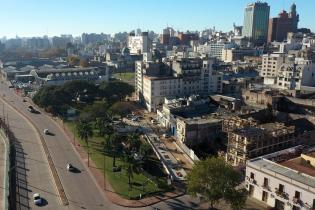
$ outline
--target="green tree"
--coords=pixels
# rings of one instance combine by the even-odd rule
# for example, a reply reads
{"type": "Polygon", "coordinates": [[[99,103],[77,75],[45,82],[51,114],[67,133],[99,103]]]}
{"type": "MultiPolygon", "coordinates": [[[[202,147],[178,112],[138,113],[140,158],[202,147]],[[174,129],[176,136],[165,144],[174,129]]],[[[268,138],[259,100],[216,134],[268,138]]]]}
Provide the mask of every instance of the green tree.
{"type": "Polygon", "coordinates": [[[117,154],[121,147],[122,140],[120,135],[114,134],[112,136],[111,134],[110,142],[113,155],[113,167],[116,167],[116,158],[117,154]]]}
{"type": "Polygon", "coordinates": [[[134,91],[134,87],[124,82],[116,81],[112,81],[114,82],[102,82],[99,86],[100,94],[101,96],[106,98],[110,103],[112,103],[116,101],[120,101],[124,99],[126,96],[130,96],[134,91]]]}
{"type": "Polygon", "coordinates": [[[153,154],[153,150],[150,144],[148,143],[144,143],[140,145],[140,149],[139,151],[141,155],[142,155],[144,160],[147,160],[149,156],[153,154]]]}
{"type": "Polygon", "coordinates": [[[230,192],[226,193],[226,199],[230,204],[232,209],[235,210],[242,210],[244,208],[247,198],[248,193],[246,189],[242,188],[243,189],[237,189],[239,190],[234,189],[230,192]]]}
{"type": "Polygon", "coordinates": [[[131,102],[123,101],[118,101],[120,102],[115,102],[110,108],[110,110],[113,114],[118,115],[122,118],[126,116],[136,109],[135,105],[131,102]]]}
{"type": "Polygon", "coordinates": [[[89,138],[93,136],[93,129],[90,123],[89,123],[85,121],[79,121],[76,126],[77,132],[79,137],[84,140],[87,146],[88,152],[87,151],[88,157],[88,167],[89,165],[89,159],[90,151],[89,138]]]}
{"type": "Polygon", "coordinates": [[[135,133],[129,133],[127,137],[127,141],[128,149],[130,153],[133,152],[138,152],[141,144],[141,142],[139,138],[139,135],[135,133]]]}
{"type": "Polygon", "coordinates": [[[194,166],[192,170],[188,175],[187,179],[188,187],[188,193],[192,195],[192,196],[196,196],[201,195],[203,199],[210,202],[212,209],[216,202],[223,198],[226,198],[226,193],[232,191],[235,187],[239,185],[240,181],[240,174],[234,170],[230,165],[226,164],[224,160],[220,158],[212,158],[214,157],[201,161],[197,162],[194,166]]]}

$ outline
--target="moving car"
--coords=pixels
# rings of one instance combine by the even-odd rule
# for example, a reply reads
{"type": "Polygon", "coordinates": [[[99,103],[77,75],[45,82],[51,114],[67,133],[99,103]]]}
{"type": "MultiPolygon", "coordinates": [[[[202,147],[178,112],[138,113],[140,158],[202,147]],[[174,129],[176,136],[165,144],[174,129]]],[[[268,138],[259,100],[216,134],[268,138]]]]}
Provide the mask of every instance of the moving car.
{"type": "Polygon", "coordinates": [[[33,200],[35,205],[41,205],[42,203],[42,199],[39,193],[35,193],[33,196],[33,200]]]}
{"type": "Polygon", "coordinates": [[[33,107],[32,106],[28,106],[27,110],[32,113],[36,112],[35,111],[33,107]]]}
{"type": "Polygon", "coordinates": [[[45,133],[46,135],[50,134],[50,133],[48,129],[44,129],[43,133],[44,131],[44,135],[45,133]]]}
{"type": "Polygon", "coordinates": [[[67,164],[67,170],[69,171],[73,171],[75,169],[72,164],[68,163],[70,164],[67,164]]]}

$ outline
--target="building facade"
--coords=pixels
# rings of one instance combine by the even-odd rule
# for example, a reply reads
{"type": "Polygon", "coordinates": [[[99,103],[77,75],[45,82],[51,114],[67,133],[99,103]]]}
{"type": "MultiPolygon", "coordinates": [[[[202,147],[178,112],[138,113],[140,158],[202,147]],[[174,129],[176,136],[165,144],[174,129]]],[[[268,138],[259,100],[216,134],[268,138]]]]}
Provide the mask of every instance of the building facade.
{"type": "Polygon", "coordinates": [[[287,12],[283,10],[277,17],[269,19],[268,41],[269,42],[276,41],[281,42],[285,40],[286,40],[288,32],[296,32],[297,30],[297,25],[299,20],[299,16],[296,12],[296,7],[294,3],[291,7],[291,9],[290,13],[287,13],[287,12]]]}
{"type": "Polygon", "coordinates": [[[226,158],[227,162],[234,166],[245,165],[246,161],[249,159],[290,147],[295,145],[296,138],[294,137],[295,131],[295,126],[286,126],[281,123],[266,123],[268,124],[263,124],[256,127],[246,127],[238,129],[228,132],[228,140],[226,158]]]}
{"type": "Polygon", "coordinates": [[[136,36],[134,33],[130,33],[128,39],[128,47],[130,50],[130,54],[141,54],[149,52],[150,48],[150,40],[148,36],[148,32],[142,32],[141,35],[136,36]]]}
{"type": "Polygon", "coordinates": [[[266,3],[257,2],[255,3],[250,4],[245,8],[244,21],[243,36],[247,37],[248,38],[256,45],[261,45],[267,42],[268,28],[268,22],[269,18],[270,6],[266,3]]]}
{"type": "Polygon", "coordinates": [[[246,165],[246,174],[245,183],[250,196],[265,203],[269,206],[281,210],[309,210],[315,208],[315,168],[308,166],[310,165],[307,161],[310,159],[314,159],[314,152],[310,152],[306,151],[301,154],[301,147],[299,146],[291,148],[267,155],[249,160],[246,165]]]}

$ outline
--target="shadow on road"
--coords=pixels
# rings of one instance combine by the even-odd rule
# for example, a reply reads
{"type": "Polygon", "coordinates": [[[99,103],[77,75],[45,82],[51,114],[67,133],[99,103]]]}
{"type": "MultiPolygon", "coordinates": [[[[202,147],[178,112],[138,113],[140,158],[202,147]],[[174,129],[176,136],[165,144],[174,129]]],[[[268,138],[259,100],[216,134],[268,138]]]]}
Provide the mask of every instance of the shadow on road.
{"type": "Polygon", "coordinates": [[[14,137],[13,133],[10,133],[10,137],[11,145],[10,150],[11,148],[10,159],[11,166],[10,175],[10,188],[11,186],[10,195],[10,209],[23,210],[28,210],[30,209],[28,195],[28,194],[32,191],[28,189],[27,176],[28,169],[25,166],[25,156],[27,155],[24,151],[20,142],[14,137]]]}

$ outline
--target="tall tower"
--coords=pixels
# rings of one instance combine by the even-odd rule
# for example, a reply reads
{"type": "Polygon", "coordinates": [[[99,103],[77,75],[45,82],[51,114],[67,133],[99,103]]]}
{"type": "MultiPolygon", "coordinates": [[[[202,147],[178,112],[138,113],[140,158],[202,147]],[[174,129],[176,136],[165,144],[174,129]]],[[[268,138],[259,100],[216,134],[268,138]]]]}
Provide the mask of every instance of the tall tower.
{"type": "Polygon", "coordinates": [[[297,4],[293,3],[290,8],[290,11],[289,16],[292,20],[292,32],[296,32],[298,27],[299,18],[299,14],[298,16],[296,9],[296,5],[297,4]]]}
{"type": "Polygon", "coordinates": [[[269,19],[270,7],[267,3],[257,2],[255,3],[250,4],[245,8],[244,21],[243,36],[250,38],[251,41],[256,45],[261,45],[267,42],[268,30],[268,23],[269,19]]]}

